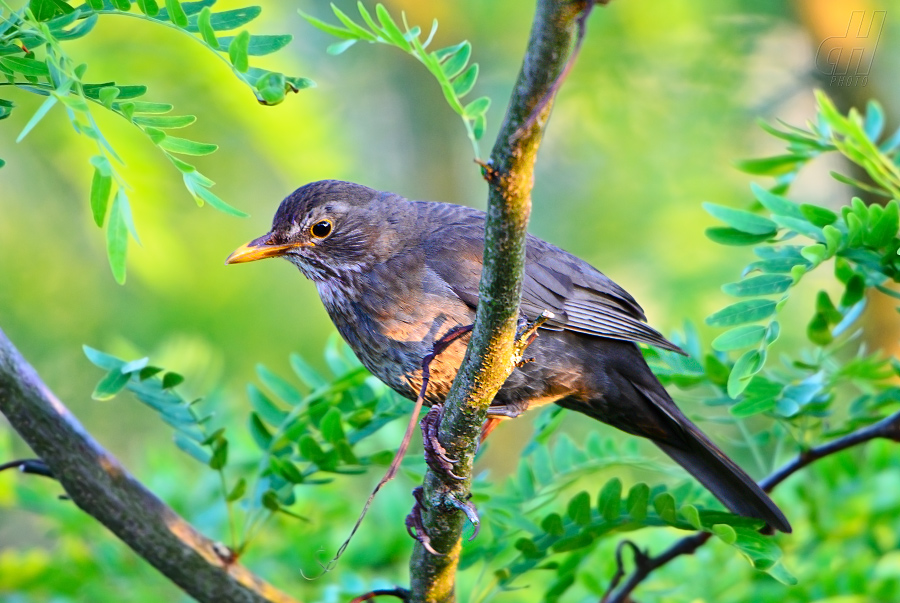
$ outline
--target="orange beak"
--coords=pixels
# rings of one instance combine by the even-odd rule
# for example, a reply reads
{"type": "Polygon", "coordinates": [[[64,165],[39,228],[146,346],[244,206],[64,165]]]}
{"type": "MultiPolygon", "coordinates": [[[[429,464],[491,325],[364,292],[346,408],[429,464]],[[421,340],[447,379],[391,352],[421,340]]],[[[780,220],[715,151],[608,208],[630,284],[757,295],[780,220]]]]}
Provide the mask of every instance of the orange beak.
{"type": "Polygon", "coordinates": [[[243,245],[230,254],[224,264],[231,264],[242,263],[269,258],[282,256],[291,249],[307,245],[303,243],[271,244],[268,242],[271,238],[271,234],[266,234],[243,245]]]}

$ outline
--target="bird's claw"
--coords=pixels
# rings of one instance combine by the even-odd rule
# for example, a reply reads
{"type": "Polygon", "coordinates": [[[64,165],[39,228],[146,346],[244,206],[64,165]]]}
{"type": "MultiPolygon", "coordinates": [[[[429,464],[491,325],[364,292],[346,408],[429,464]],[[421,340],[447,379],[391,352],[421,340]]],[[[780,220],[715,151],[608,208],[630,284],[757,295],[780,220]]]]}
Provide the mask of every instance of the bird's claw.
{"type": "Polygon", "coordinates": [[[444,556],[432,547],[430,543],[430,538],[425,531],[422,519],[423,499],[423,488],[419,486],[412,491],[415,500],[415,504],[405,520],[405,524],[409,535],[423,546],[431,554],[437,556],[444,556]]]}
{"type": "Polygon", "coordinates": [[[432,470],[462,481],[463,478],[453,473],[452,469],[459,461],[449,457],[446,450],[438,440],[438,427],[442,416],[443,408],[441,404],[434,404],[421,422],[421,426],[423,437],[424,454],[426,462],[432,470]]]}
{"type": "Polygon", "coordinates": [[[520,367],[525,364],[535,359],[523,359],[524,350],[534,341],[538,334],[538,329],[549,320],[554,318],[556,315],[548,310],[543,310],[539,316],[534,321],[525,323],[519,327],[514,345],[513,362],[516,367],[520,367]]]}
{"type": "Polygon", "coordinates": [[[448,502],[454,507],[462,511],[467,517],[469,521],[473,524],[474,530],[468,541],[471,541],[476,538],[480,530],[480,519],[476,508],[471,501],[462,501],[452,496],[448,498],[448,502]]]}

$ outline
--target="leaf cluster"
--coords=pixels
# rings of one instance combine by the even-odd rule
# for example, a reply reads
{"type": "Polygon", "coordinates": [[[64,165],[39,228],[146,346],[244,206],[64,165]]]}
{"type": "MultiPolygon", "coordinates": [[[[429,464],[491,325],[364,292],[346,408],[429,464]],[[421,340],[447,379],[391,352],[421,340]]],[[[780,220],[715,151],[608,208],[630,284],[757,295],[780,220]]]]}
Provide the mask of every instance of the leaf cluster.
{"type": "Polygon", "coordinates": [[[864,169],[876,183],[875,187],[841,176],[837,178],[889,198],[900,194],[900,169],[896,166],[900,147],[900,131],[880,143],[884,121],[880,105],[870,102],[865,118],[852,109],[846,117],[838,113],[826,95],[818,94],[819,110],[817,120],[807,130],[791,127],[780,131],[766,125],[766,130],[789,142],[790,154],[740,164],[747,171],[775,176],[778,183],[771,191],[755,184],[751,186],[759,211],[742,210],[708,203],[703,206],[713,216],[727,225],[706,230],[712,240],[727,245],[763,244],[753,249],[758,259],[747,265],[740,281],[723,285],[723,291],[742,300],[708,316],[707,325],[730,328],[713,340],[713,349],[723,352],[746,349],[730,369],[727,385],[728,394],[734,398],[747,389],[766,364],[768,350],[780,334],[780,325],[776,317],[804,276],[825,265],[831,265],[835,279],[843,286],[843,293],[836,304],[824,290],[818,294],[815,309],[806,331],[810,343],[824,348],[849,331],[866,307],[867,292],[874,290],[900,298],[888,284],[900,281],[899,237],[900,208],[895,197],[883,205],[867,205],[857,197],[837,212],[818,205],[795,202],[783,196],[800,167],[825,151],[837,151],[864,169]]]}
{"type": "Polygon", "coordinates": [[[239,503],[244,512],[242,536],[232,535],[232,547],[238,554],[243,552],[273,512],[303,519],[292,507],[297,503],[296,487],[321,485],[332,481],[328,474],[363,474],[370,465],[389,465],[393,455],[389,449],[362,454],[357,446],[388,423],[407,413],[394,394],[365,370],[346,347],[333,338],[326,352],[326,359],[333,374],[330,378],[322,375],[295,353],[290,360],[298,385],[261,365],[256,369],[263,388],[249,383],[247,390],[252,409],[248,421],[248,432],[257,449],[255,462],[233,461],[230,451],[235,446],[225,427],[212,428],[213,414],[200,414],[196,409],[201,399],[185,400],[174,388],[184,380],[182,376],[151,365],[148,358],[127,362],[85,346],[85,351],[90,361],[107,372],[95,388],[94,399],[109,400],[124,389],[131,391],[137,399],[157,411],[161,419],[175,429],[174,442],[183,451],[221,475],[221,495],[228,506],[233,532],[236,519],[232,503],[239,503]],[[226,480],[226,469],[239,475],[235,480],[226,480]]]}
{"type": "Polygon", "coordinates": [[[405,13],[401,13],[404,29],[400,28],[387,9],[380,2],[375,9],[376,21],[362,3],[358,1],[357,6],[364,25],[359,24],[332,3],[331,8],[343,26],[332,25],[300,11],[300,15],[315,27],[343,41],[328,46],[329,54],[340,54],[359,41],[384,44],[395,47],[411,55],[426,67],[439,84],[448,104],[462,119],[477,159],[480,155],[478,142],[483,136],[486,126],[486,113],[490,106],[490,98],[483,96],[464,104],[462,98],[471,92],[476,82],[479,70],[478,63],[469,64],[472,50],[470,42],[466,41],[430,52],[426,50],[437,32],[438,20],[434,20],[429,34],[424,41],[419,40],[422,32],[418,26],[409,27],[405,13]]]}
{"type": "MultiPolygon", "coordinates": [[[[209,155],[218,146],[172,135],[169,131],[189,126],[197,120],[193,115],[170,115],[172,104],[139,100],[148,91],[146,86],[91,81],[87,78],[88,64],[78,62],[67,53],[63,43],[88,36],[101,17],[131,17],[174,29],[188,36],[228,63],[236,77],[250,87],[261,104],[275,104],[283,100],[287,92],[294,92],[312,85],[312,81],[250,66],[248,57],[265,55],[279,50],[292,40],[290,35],[251,35],[246,29],[233,36],[220,35],[243,27],[260,15],[261,7],[253,6],[213,13],[211,9],[216,0],[185,2],[166,0],[163,8],[154,0],[92,0],[76,8],[61,0],[31,0],[23,9],[13,10],[4,2],[0,2],[0,85],[42,96],[47,98],[26,124],[16,141],[21,141],[57,104],[63,107],[75,131],[95,141],[97,154],[91,158],[93,173],[90,195],[91,212],[97,227],[106,227],[108,256],[114,277],[120,283],[125,281],[128,238],[139,241],[131,212],[128,194],[129,187],[117,167],[122,160],[93,117],[91,107],[100,107],[126,120],[146,136],[178,170],[188,191],[200,206],[206,203],[223,212],[238,216],[247,215],[230,206],[210,190],[214,183],[183,157],[209,155]]],[[[16,104],[0,97],[0,120],[9,117],[16,104]]]]}

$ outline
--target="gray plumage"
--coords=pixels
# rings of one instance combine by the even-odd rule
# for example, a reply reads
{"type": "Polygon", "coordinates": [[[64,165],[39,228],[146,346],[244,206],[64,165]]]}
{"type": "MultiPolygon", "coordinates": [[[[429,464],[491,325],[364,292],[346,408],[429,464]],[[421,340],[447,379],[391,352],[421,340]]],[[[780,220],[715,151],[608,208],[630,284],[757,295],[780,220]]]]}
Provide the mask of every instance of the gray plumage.
{"type": "MultiPolygon", "coordinates": [[[[322,301],[341,334],[368,370],[403,396],[415,400],[421,383],[421,362],[436,340],[456,326],[470,325],[474,320],[483,251],[484,212],[462,206],[407,200],[400,196],[341,181],[322,181],[303,186],[285,199],[275,215],[271,232],[249,244],[287,247],[282,254],[316,284],[322,301]],[[333,226],[328,236],[320,239],[310,233],[311,226],[325,219],[333,226]]],[[[651,441],[684,467],[733,512],[763,520],[775,528],[789,533],[789,522],[769,497],[680,411],[645,362],[636,342],[684,353],[647,324],[642,309],[626,291],[586,262],[529,234],[521,306],[522,318],[532,320],[548,309],[555,317],[544,325],[526,353],[535,360],[513,371],[495,398],[489,414],[510,418],[534,406],[552,402],[651,441]]],[[[453,344],[432,362],[427,403],[444,401],[468,343],[467,336],[453,344]]]]}

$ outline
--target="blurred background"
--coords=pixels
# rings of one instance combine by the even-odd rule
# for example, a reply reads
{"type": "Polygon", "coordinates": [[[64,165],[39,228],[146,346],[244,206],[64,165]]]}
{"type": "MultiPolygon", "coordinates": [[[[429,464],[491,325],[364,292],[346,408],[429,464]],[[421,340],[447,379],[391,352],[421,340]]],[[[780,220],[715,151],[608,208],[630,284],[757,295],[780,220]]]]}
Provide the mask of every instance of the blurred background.
{"type": "MultiPolygon", "coordinates": [[[[61,111],[54,111],[19,145],[14,140],[42,98],[14,92],[18,109],[0,125],[0,154],[8,163],[0,172],[0,326],[94,436],[155,492],[217,538],[222,516],[204,471],[171,444],[171,429],[126,394],[106,403],[89,398],[101,374],[80,352],[83,343],[129,359],[144,356],[187,377],[182,391],[205,398],[221,422],[242,432],[249,407],[244,390],[259,363],[288,375],[288,354],[295,351],[322,367],[322,349],[334,330],[311,284],[287,262],[226,266],[222,262],[235,247],[267,231],[279,200],[304,183],[325,178],[350,180],[406,196],[485,207],[486,191],[464,130],[426,70],[393,48],[356,46],[336,58],[324,52],[335,40],[307,25],[296,8],[333,23],[327,2],[267,2],[253,33],[293,33],[294,43],[258,64],[313,79],[319,86],[263,108],[221,63],[183,35],[130,18],[102,17],[94,33],[69,45],[71,55],[89,64],[91,80],[148,84],[148,100],[174,103],[175,113],[199,115],[186,137],[219,144],[221,150],[195,163],[217,183],[214,192],[252,217],[237,219],[193,203],[172,165],[136,131],[117,117],[93,112],[123,158],[141,244],[130,246],[127,285],[116,286],[107,265],[104,234],[92,223],[89,206],[91,141],[74,133],[61,111]]],[[[802,124],[814,115],[813,88],[823,88],[843,110],[879,98],[894,129],[900,115],[900,9],[886,0],[697,0],[618,0],[593,12],[581,56],[561,91],[539,156],[530,231],[591,262],[636,296],[654,326],[669,334],[687,321],[696,323],[728,302],[718,286],[736,279],[751,250],[725,251],[702,235],[714,221],[699,207],[702,201],[748,206],[750,177],[732,168],[738,159],[778,154],[782,144],[758,128],[757,119],[802,124]],[[827,53],[843,43],[854,11],[886,11],[882,29],[866,38],[873,57],[865,81],[832,81],[827,53]]],[[[58,485],[6,472],[0,478],[0,601],[173,601],[182,596],[129,550],[67,503],[57,501],[58,485]]],[[[411,544],[393,510],[410,506],[410,483],[401,480],[386,488],[338,570],[310,583],[301,575],[317,573],[351,525],[330,525],[329,515],[353,517],[377,475],[342,480],[299,506],[313,524],[291,523],[265,539],[247,560],[256,571],[305,600],[342,600],[342,592],[365,592],[377,579],[407,584],[405,563],[411,544]]],[[[493,98],[481,153],[487,157],[522,57],[534,6],[517,0],[385,0],[393,15],[405,10],[411,25],[440,21],[434,48],[470,39],[481,72],[474,94],[493,98]]],[[[791,197],[831,207],[846,203],[852,191],[826,176],[836,166],[822,160],[801,176],[791,197]]],[[[515,450],[529,435],[532,418],[499,428],[480,463],[500,480],[515,465],[515,450]]],[[[743,600],[709,575],[687,593],[664,581],[645,600],[743,600]]],[[[732,559],[724,570],[771,585],[772,598],[812,601],[732,559]]],[[[870,339],[875,346],[896,346],[896,314],[888,305],[870,339]]],[[[0,418],[0,461],[29,455],[26,447],[0,418]]],[[[724,428],[701,424],[756,476],[762,475],[724,428]]],[[[806,567],[797,542],[788,563],[802,580],[825,568],[806,567]]],[[[846,601],[867,601],[866,585],[843,585],[846,601]]],[[[842,500],[848,517],[871,502],[862,494],[842,500]]],[[[900,576],[900,553],[884,571],[900,576]]],[[[685,400],[689,416],[708,411],[685,400]]],[[[585,428],[572,421],[566,428],[578,438],[585,428]]],[[[238,2],[220,0],[217,10],[243,6],[238,2]]],[[[897,548],[897,536],[882,535],[888,548],[897,548]]],[[[697,557],[671,567],[673,577],[697,557]]],[[[353,2],[338,1],[344,11],[355,15],[353,2]]],[[[502,601],[533,600],[514,592],[502,601]]],[[[389,440],[403,428],[396,425],[384,435],[389,440]]],[[[896,471],[890,491],[900,495],[896,471]]],[[[846,44],[860,45],[853,31],[846,44]]]]}

